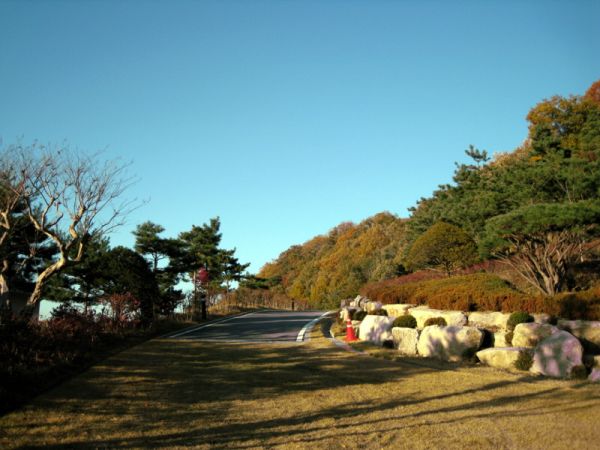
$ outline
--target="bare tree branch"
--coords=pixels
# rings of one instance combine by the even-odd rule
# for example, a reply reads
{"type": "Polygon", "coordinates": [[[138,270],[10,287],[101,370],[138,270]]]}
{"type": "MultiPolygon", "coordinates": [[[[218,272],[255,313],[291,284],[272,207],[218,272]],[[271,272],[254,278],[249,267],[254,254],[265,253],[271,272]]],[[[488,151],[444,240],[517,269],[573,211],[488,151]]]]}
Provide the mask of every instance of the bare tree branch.
{"type": "MultiPolygon", "coordinates": [[[[50,148],[34,143],[29,146],[16,145],[2,151],[0,169],[2,203],[0,209],[0,246],[9,237],[11,212],[19,201],[26,205],[26,215],[33,226],[38,232],[54,242],[58,250],[58,256],[38,274],[35,286],[27,305],[35,306],[41,299],[43,289],[48,280],[65,267],[80,261],[91,236],[104,234],[123,224],[125,217],[141,204],[136,200],[121,200],[124,193],[136,180],[127,175],[128,164],[124,164],[117,160],[102,160],[101,153],[88,154],[72,151],[66,146],[50,148]]],[[[0,294],[6,281],[0,271],[0,294]]]]}

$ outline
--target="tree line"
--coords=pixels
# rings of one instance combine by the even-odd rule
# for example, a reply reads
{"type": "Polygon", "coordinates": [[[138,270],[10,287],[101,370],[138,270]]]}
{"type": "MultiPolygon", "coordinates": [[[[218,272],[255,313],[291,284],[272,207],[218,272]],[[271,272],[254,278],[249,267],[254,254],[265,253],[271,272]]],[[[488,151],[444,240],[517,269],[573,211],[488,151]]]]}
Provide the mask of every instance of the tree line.
{"type": "Polygon", "coordinates": [[[232,283],[241,281],[249,264],[240,263],[233,249],[222,249],[219,217],[201,225],[195,225],[175,238],[163,238],[164,227],[150,221],[136,226],[134,250],[124,247],[111,248],[107,233],[123,224],[124,217],[140,204],[123,198],[124,192],[135,180],[127,174],[127,165],[117,160],[103,161],[100,154],[89,154],[73,151],[65,146],[45,146],[35,142],[29,145],[17,144],[6,146],[0,153],[0,296],[2,309],[11,311],[11,300],[17,296],[27,296],[26,314],[32,312],[43,299],[81,303],[87,308],[102,301],[119,298],[138,304],[144,321],[150,321],[156,314],[169,315],[185,300],[185,293],[178,287],[181,281],[191,281],[196,285],[198,272],[202,267],[208,272],[209,280],[203,287],[213,291],[229,290],[232,283]]]}

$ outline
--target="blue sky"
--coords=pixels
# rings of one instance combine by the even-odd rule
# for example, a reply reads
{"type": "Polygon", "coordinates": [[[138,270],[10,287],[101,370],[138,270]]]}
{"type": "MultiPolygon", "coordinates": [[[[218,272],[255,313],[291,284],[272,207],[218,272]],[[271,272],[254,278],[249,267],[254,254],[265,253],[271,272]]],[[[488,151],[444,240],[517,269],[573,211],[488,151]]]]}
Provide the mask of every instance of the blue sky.
{"type": "Polygon", "coordinates": [[[220,215],[225,248],[237,247],[237,255],[255,271],[288,247],[325,232],[342,221],[359,221],[384,209],[405,217],[418,199],[451,180],[455,161],[462,161],[469,143],[492,152],[512,150],[524,140],[528,128],[524,117],[534,104],[553,95],[582,94],[600,75],[600,3],[580,1],[301,1],[0,1],[0,135],[5,145],[19,140],[58,143],[67,140],[72,147],[90,151],[106,148],[106,158],[121,157],[132,161],[131,172],[141,179],[127,195],[151,200],[129,216],[128,224],[110,237],[113,244],[132,246],[135,225],[149,219],[164,226],[168,237],[220,215]]]}

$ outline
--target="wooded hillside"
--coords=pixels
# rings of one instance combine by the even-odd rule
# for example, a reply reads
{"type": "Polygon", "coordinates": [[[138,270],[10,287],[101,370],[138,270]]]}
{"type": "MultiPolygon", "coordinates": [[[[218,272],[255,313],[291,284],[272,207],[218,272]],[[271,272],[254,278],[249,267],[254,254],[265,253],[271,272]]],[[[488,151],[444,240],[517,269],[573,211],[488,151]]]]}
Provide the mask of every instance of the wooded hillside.
{"type": "Polygon", "coordinates": [[[429,197],[420,199],[410,211],[410,219],[401,219],[389,213],[381,213],[358,224],[344,223],[324,235],[288,249],[261,270],[258,276],[271,279],[271,284],[292,298],[308,300],[316,306],[333,306],[342,298],[352,296],[366,283],[395,277],[402,274],[404,269],[441,271],[448,275],[474,263],[489,259],[503,260],[531,291],[550,297],[560,292],[591,288],[594,279],[577,277],[577,268],[588,269],[598,262],[592,243],[599,234],[600,215],[600,79],[582,96],[554,97],[541,101],[528,113],[529,131],[522,145],[512,152],[491,155],[470,145],[466,152],[473,162],[457,165],[451,183],[442,185],[429,197]],[[460,244],[460,251],[448,244],[449,240],[460,244]]]}
{"type": "Polygon", "coordinates": [[[406,245],[406,221],[384,211],[357,224],[343,223],[334,228],[326,235],[320,235],[301,245],[293,246],[281,254],[274,262],[266,264],[259,273],[259,277],[272,280],[276,285],[275,289],[281,290],[294,299],[308,300],[315,306],[325,306],[335,303],[338,299],[355,295],[360,287],[366,283],[393,277],[402,273],[401,259],[406,245]]]}

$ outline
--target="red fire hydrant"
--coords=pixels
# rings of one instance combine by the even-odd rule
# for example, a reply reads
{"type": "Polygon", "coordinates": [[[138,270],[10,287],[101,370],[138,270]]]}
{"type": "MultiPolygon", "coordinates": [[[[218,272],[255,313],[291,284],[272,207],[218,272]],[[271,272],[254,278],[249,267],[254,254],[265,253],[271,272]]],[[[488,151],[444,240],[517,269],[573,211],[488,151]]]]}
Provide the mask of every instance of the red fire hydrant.
{"type": "Polygon", "coordinates": [[[352,327],[352,322],[349,318],[347,321],[347,328],[346,339],[345,337],[346,342],[352,342],[357,340],[357,338],[354,332],[353,325],[352,327]]]}

